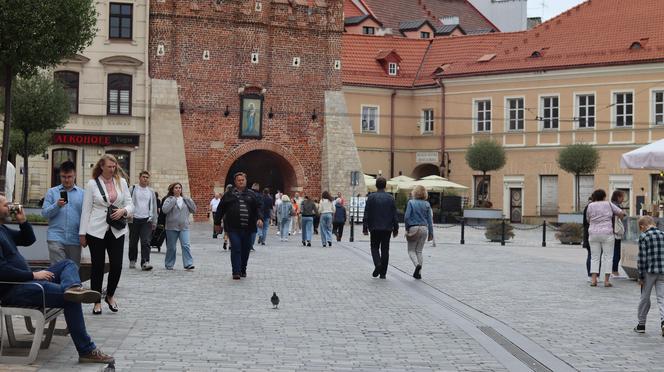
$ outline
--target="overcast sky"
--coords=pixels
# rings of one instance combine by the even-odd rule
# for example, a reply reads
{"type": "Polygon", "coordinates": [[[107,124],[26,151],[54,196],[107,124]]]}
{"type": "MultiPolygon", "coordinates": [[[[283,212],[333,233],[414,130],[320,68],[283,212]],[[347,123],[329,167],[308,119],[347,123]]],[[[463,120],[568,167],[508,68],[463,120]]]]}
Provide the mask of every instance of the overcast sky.
{"type": "Polygon", "coordinates": [[[528,17],[542,17],[542,20],[545,21],[585,1],[586,0],[528,0],[528,17]]]}

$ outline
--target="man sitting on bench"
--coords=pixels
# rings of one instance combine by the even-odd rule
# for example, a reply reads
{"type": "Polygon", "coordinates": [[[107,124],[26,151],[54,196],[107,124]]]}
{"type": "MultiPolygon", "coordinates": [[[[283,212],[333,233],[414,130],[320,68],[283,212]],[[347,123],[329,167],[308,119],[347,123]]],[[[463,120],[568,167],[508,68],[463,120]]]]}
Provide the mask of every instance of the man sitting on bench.
{"type": "MultiPolygon", "coordinates": [[[[114,363],[114,358],[101,352],[96,346],[87,333],[80,303],[92,303],[99,302],[101,297],[100,292],[84,289],[81,285],[77,264],[68,259],[60,262],[42,271],[32,272],[24,258],[17,249],[17,245],[28,246],[34,243],[36,239],[31,226],[22,210],[18,210],[15,215],[20,228],[19,232],[0,223],[0,281],[38,283],[43,287],[45,296],[45,307],[50,308],[63,308],[65,318],[71,337],[78,352],[80,363],[114,363]]],[[[44,306],[42,291],[37,285],[16,284],[18,285],[2,284],[0,288],[0,297],[4,306],[44,306]]],[[[10,205],[5,196],[0,195],[0,222],[4,222],[10,215],[10,205]]]]}

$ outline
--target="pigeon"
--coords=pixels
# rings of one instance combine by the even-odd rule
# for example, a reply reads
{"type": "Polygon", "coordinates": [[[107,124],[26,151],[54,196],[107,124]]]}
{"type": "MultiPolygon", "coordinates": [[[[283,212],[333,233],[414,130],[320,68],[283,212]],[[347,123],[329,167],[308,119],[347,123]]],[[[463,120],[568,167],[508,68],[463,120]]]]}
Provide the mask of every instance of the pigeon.
{"type": "Polygon", "coordinates": [[[276,292],[273,292],[273,294],[271,298],[271,303],[272,303],[274,307],[272,308],[277,309],[280,301],[278,296],[277,296],[276,292]]]}

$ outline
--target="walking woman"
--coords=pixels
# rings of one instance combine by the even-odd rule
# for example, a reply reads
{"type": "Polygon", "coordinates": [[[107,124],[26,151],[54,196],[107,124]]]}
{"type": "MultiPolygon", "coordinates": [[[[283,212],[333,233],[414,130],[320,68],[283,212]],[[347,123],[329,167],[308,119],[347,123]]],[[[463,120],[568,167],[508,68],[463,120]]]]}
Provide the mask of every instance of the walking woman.
{"type": "MultiPolygon", "coordinates": [[[[612,268],[612,273],[614,277],[620,276],[619,269],[619,264],[621,257],[621,246],[622,234],[615,234],[614,249],[613,253],[612,268]]],[[[615,190],[612,194],[611,201],[616,207],[621,208],[621,204],[623,203],[625,196],[624,192],[619,190],[615,190]]],[[[614,217],[614,231],[622,231],[624,234],[624,226],[621,218],[614,217]]]]}
{"type": "Polygon", "coordinates": [[[169,185],[167,197],[163,204],[162,208],[163,212],[166,216],[166,222],[165,226],[167,238],[166,242],[167,246],[165,261],[165,266],[167,270],[173,270],[176,259],[176,245],[178,239],[180,242],[182,252],[183,266],[185,270],[192,270],[195,268],[190,248],[189,229],[189,218],[196,210],[196,206],[194,202],[191,198],[183,196],[182,191],[182,185],[178,182],[169,185]]]}
{"type": "Polygon", "coordinates": [[[334,204],[335,209],[333,217],[333,228],[332,232],[336,237],[337,242],[340,242],[342,238],[345,222],[346,224],[347,216],[346,209],[344,205],[344,201],[340,196],[334,204]]]}
{"type": "Polygon", "coordinates": [[[314,217],[316,216],[317,212],[316,204],[305,193],[304,199],[301,204],[302,228],[302,242],[303,246],[307,246],[311,247],[311,241],[313,234],[313,229],[314,217]]]}
{"type": "Polygon", "coordinates": [[[333,199],[328,191],[324,191],[321,198],[319,211],[320,213],[320,221],[321,241],[323,247],[328,246],[332,247],[332,223],[334,210],[333,203],[333,199]]]}
{"type": "Polygon", "coordinates": [[[423,186],[419,185],[412,190],[412,197],[408,202],[404,216],[406,231],[406,236],[408,247],[408,254],[415,267],[413,277],[417,279],[421,279],[420,273],[423,262],[422,250],[426,240],[430,241],[433,240],[433,229],[431,207],[427,200],[428,196],[426,189],[423,186]]]}
{"type": "Polygon", "coordinates": [[[605,273],[604,284],[605,287],[613,287],[609,281],[613,258],[614,238],[613,217],[617,216],[622,219],[625,213],[619,208],[609,201],[605,201],[606,197],[606,191],[599,189],[594,191],[591,197],[594,201],[589,204],[586,212],[589,223],[589,241],[591,253],[591,286],[596,287],[600,270],[600,256],[601,258],[601,270],[605,273]]]}
{"type": "Polygon", "coordinates": [[[279,222],[280,241],[288,241],[289,231],[290,226],[291,222],[291,217],[294,212],[293,206],[288,195],[284,194],[281,198],[281,203],[278,207],[277,213],[277,217],[279,222]]]}
{"type": "MultiPolygon", "coordinates": [[[[106,254],[108,254],[110,268],[108,277],[106,295],[104,299],[112,313],[119,310],[114,296],[121,274],[125,236],[128,232],[126,217],[133,213],[133,204],[126,180],[120,176],[121,172],[117,160],[113,155],[105,154],[98,161],[92,171],[92,179],[86,184],[79,231],[80,244],[84,247],[89,246],[91,258],[91,289],[101,293],[103,280],[106,254]]],[[[93,314],[97,315],[102,313],[101,303],[94,303],[93,314]]]]}

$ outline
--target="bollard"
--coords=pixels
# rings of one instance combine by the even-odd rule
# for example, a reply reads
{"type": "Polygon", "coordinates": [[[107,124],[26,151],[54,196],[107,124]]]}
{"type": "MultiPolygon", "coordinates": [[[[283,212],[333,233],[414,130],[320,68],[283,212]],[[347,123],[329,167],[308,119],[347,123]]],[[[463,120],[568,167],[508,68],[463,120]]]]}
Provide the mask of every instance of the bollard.
{"type": "Polygon", "coordinates": [[[546,247],[546,220],[544,220],[542,224],[543,231],[542,240],[542,247],[546,247]]]}
{"type": "Polygon", "coordinates": [[[501,246],[504,246],[505,244],[505,219],[503,219],[501,225],[502,230],[501,237],[501,246]]]}
{"type": "Polygon", "coordinates": [[[465,244],[465,237],[464,239],[465,231],[465,219],[462,219],[461,222],[461,237],[460,244],[465,244]]]}
{"type": "Polygon", "coordinates": [[[351,212],[350,229],[349,243],[350,242],[354,242],[354,216],[351,212]]]}

